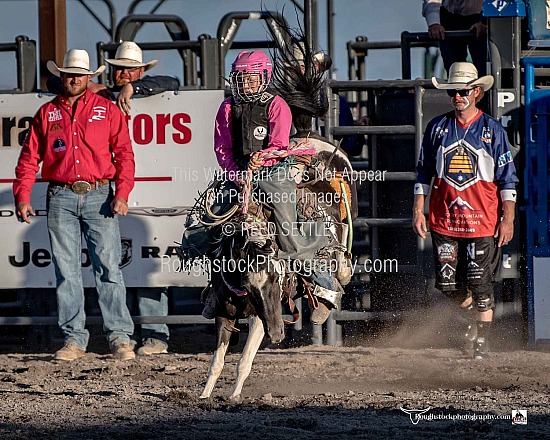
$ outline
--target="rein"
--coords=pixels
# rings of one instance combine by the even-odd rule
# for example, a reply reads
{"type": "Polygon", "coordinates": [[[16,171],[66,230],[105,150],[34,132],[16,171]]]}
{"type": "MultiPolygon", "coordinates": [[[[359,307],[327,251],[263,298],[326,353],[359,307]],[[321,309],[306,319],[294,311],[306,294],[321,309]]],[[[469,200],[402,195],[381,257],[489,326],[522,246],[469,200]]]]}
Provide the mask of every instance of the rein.
{"type": "MultiPolygon", "coordinates": [[[[315,148],[308,145],[307,139],[300,142],[293,147],[285,150],[275,150],[263,152],[259,151],[259,157],[264,160],[273,160],[277,162],[269,166],[271,167],[280,164],[283,159],[290,156],[301,155],[314,155],[318,153],[315,148]]],[[[247,168],[246,179],[243,189],[243,202],[242,213],[247,215],[250,197],[252,190],[253,171],[247,168]]]]}
{"type": "MultiPolygon", "coordinates": [[[[278,279],[277,283],[279,287],[280,291],[280,300],[283,301],[285,300],[284,295],[283,282],[285,274],[285,265],[284,261],[279,261],[279,263],[275,269],[278,275],[278,279]]],[[[283,319],[285,325],[295,324],[300,317],[300,313],[295,304],[292,298],[289,295],[286,299],[292,317],[291,321],[283,319]]],[[[243,297],[248,295],[248,292],[242,289],[236,287],[231,284],[226,278],[223,271],[221,271],[220,274],[223,281],[225,285],[232,293],[238,297],[243,297]]],[[[230,331],[239,331],[236,329],[231,327],[230,331]]]]}
{"type": "Polygon", "coordinates": [[[242,297],[247,295],[249,293],[244,290],[240,289],[239,289],[230,284],[226,279],[224,275],[223,271],[220,271],[221,276],[224,283],[229,290],[233,293],[239,297],[242,297]]]}

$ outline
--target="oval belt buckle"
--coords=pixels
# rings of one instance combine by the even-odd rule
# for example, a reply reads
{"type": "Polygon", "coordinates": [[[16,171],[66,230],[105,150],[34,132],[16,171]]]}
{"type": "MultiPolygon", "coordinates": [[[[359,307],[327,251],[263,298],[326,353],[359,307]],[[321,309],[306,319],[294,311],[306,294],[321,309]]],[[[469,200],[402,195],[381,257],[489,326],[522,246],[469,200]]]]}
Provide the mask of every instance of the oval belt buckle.
{"type": "Polygon", "coordinates": [[[90,183],[86,181],[77,181],[72,184],[71,187],[72,191],[77,194],[82,195],[80,194],[85,194],[91,191],[92,187],[90,183]]]}

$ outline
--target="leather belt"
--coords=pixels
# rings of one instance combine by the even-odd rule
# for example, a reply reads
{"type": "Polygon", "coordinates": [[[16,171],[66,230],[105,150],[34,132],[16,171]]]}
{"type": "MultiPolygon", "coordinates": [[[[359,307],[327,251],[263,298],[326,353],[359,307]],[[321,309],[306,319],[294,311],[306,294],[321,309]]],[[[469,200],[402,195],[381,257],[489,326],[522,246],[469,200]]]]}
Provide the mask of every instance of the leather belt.
{"type": "Polygon", "coordinates": [[[70,189],[76,194],[85,194],[91,191],[99,188],[109,183],[111,181],[108,179],[100,179],[94,182],[89,182],[82,180],[77,181],[71,184],[67,184],[59,182],[51,182],[51,185],[56,186],[60,186],[65,188],[70,189]]]}

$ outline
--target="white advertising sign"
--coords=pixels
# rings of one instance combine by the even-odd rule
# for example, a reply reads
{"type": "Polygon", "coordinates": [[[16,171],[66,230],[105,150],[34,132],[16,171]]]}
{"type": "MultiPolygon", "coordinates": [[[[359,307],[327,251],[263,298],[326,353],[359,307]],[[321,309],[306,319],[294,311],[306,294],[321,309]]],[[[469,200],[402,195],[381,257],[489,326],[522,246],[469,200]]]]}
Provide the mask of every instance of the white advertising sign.
{"type": "MultiPolygon", "coordinates": [[[[122,269],[127,287],[201,286],[206,285],[207,275],[198,270],[190,274],[178,272],[178,261],[175,250],[182,235],[185,214],[194,203],[199,191],[203,191],[218,166],[213,149],[213,132],[216,112],[224,97],[222,91],[192,91],[168,92],[150,97],[133,99],[129,126],[134,148],[136,167],[136,182],[129,201],[130,215],[120,218],[123,253],[122,269]]],[[[1,106],[0,185],[0,289],[55,287],[55,278],[46,224],[46,195],[47,183],[39,181],[34,185],[31,202],[37,214],[31,225],[19,223],[15,217],[12,190],[14,171],[25,132],[36,110],[44,103],[52,99],[52,95],[0,95],[1,106]]],[[[86,247],[83,241],[82,267],[85,287],[95,287],[86,247]]]]}

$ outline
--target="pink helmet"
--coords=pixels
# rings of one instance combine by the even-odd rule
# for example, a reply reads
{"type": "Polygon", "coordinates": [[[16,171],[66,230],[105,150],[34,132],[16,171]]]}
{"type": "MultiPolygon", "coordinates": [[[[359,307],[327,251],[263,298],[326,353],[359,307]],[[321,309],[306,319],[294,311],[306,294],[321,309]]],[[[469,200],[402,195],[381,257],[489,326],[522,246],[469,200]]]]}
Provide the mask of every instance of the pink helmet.
{"type": "Polygon", "coordinates": [[[248,51],[244,51],[240,53],[232,64],[232,68],[229,79],[233,96],[237,102],[243,101],[248,102],[256,101],[267,88],[270,82],[272,74],[272,63],[263,51],[257,50],[252,52],[248,51]],[[251,74],[256,74],[260,75],[260,82],[258,88],[245,84],[245,79],[251,74]]]}

